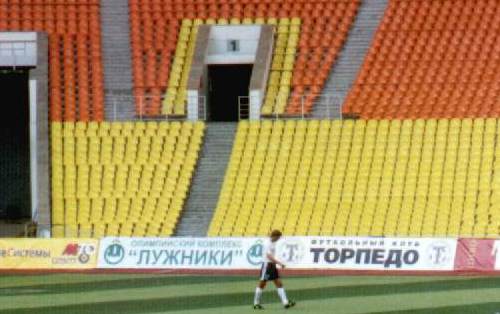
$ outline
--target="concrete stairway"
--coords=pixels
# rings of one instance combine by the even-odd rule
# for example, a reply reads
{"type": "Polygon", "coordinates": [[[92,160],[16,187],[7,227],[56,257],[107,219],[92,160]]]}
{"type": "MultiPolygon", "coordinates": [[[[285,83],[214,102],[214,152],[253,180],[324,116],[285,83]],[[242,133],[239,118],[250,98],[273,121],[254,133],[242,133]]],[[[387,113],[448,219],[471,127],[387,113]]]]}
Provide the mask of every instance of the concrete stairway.
{"type": "Polygon", "coordinates": [[[128,120],[134,118],[135,112],[132,95],[132,74],[130,36],[129,13],[128,0],[101,0],[101,24],[104,73],[105,96],[105,106],[106,120],[128,120]]]}
{"type": "Polygon", "coordinates": [[[343,48],[331,72],[327,82],[322,93],[324,95],[319,98],[313,108],[312,118],[339,118],[341,113],[341,107],[351,87],[364,60],[366,54],[372,42],[373,38],[387,6],[388,0],[363,0],[359,7],[357,15],[343,48]]]}
{"type": "Polygon", "coordinates": [[[190,193],[186,202],[182,216],[177,228],[175,236],[206,236],[213,213],[218,201],[218,199],[231,153],[237,127],[237,123],[223,123],[207,123],[203,145],[195,174],[191,186],[190,193]]]}

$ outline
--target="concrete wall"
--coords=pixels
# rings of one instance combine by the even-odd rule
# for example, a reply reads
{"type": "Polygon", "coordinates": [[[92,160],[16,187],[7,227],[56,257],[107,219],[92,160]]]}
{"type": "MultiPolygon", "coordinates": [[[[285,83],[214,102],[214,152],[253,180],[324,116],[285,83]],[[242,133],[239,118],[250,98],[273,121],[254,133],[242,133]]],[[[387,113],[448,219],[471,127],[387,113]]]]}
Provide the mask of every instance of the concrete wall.
{"type": "Polygon", "coordinates": [[[210,31],[208,45],[208,50],[205,61],[208,64],[235,64],[254,63],[258,44],[261,33],[261,26],[239,25],[216,25],[210,27],[210,31]],[[239,46],[239,51],[235,52],[228,50],[229,42],[233,40],[237,41],[239,46]]]}
{"type": "Polygon", "coordinates": [[[188,83],[188,120],[204,119],[207,114],[207,89],[208,83],[207,66],[213,64],[239,64],[252,63],[253,67],[249,90],[250,102],[249,119],[260,119],[260,110],[265,92],[269,72],[271,65],[275,30],[274,26],[269,25],[253,26],[219,26],[203,25],[199,27],[188,83]],[[227,52],[227,42],[231,39],[241,40],[240,45],[241,50],[237,53],[227,52]]]}
{"type": "Polygon", "coordinates": [[[37,67],[30,71],[30,81],[35,81],[36,87],[36,107],[34,111],[36,115],[36,125],[31,125],[29,130],[36,130],[36,132],[30,132],[35,134],[35,138],[36,148],[35,159],[36,157],[36,167],[35,172],[31,177],[35,179],[36,183],[31,185],[35,190],[33,195],[35,199],[34,212],[33,220],[39,224],[38,236],[46,237],[50,235],[51,212],[50,203],[50,146],[49,135],[50,130],[49,126],[48,85],[48,37],[46,33],[37,33],[37,67]]]}
{"type": "Polygon", "coordinates": [[[256,53],[255,61],[252,72],[252,75],[249,88],[249,120],[256,120],[260,119],[260,114],[263,101],[265,95],[268,78],[271,66],[274,43],[274,38],[275,30],[274,26],[268,25],[263,25],[256,53]]]}
{"type": "Polygon", "coordinates": [[[10,66],[19,67],[27,67],[36,66],[37,62],[37,33],[33,32],[0,32],[0,66],[12,67],[10,66]]]}
{"type": "Polygon", "coordinates": [[[206,118],[206,97],[205,97],[207,90],[207,67],[205,60],[207,54],[209,41],[210,29],[211,27],[207,25],[201,25],[199,28],[196,40],[195,51],[193,57],[187,86],[188,94],[188,100],[187,115],[188,119],[193,121],[206,118]]]}

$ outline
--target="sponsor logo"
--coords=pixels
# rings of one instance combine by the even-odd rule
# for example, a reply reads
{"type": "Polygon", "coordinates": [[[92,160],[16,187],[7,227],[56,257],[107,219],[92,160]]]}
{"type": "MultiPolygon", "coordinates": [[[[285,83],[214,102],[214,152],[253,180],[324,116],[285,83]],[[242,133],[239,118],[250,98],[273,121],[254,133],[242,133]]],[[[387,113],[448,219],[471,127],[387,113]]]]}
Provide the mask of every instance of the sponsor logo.
{"type": "Polygon", "coordinates": [[[123,246],[117,241],[115,241],[115,242],[107,247],[104,253],[104,258],[107,264],[114,265],[118,264],[124,259],[125,255],[125,250],[123,246]]]}
{"type": "Polygon", "coordinates": [[[303,242],[298,239],[285,239],[279,246],[278,254],[278,258],[285,263],[291,263],[293,264],[300,263],[303,259],[306,253],[306,247],[303,242]]]}
{"type": "Polygon", "coordinates": [[[432,242],[427,248],[427,256],[429,264],[436,266],[442,266],[447,265],[452,257],[452,249],[447,242],[441,241],[437,242],[432,242]]]}
{"type": "Polygon", "coordinates": [[[80,246],[76,243],[71,243],[67,245],[63,252],[63,255],[72,256],[77,256],[79,251],[80,246]]]}
{"type": "Polygon", "coordinates": [[[261,240],[258,240],[251,246],[247,252],[247,261],[252,265],[258,265],[262,263],[263,251],[263,244],[261,240]]]}
{"type": "Polygon", "coordinates": [[[81,262],[79,263],[85,264],[89,262],[91,254],[95,254],[93,253],[97,250],[96,249],[93,245],[81,245],[80,248],[78,259],[81,262]]]}
{"type": "Polygon", "coordinates": [[[96,248],[93,244],[88,244],[68,243],[62,253],[62,257],[55,257],[52,259],[54,264],[76,264],[76,261],[81,264],[86,264],[90,262],[91,256],[96,252],[96,248]]]}

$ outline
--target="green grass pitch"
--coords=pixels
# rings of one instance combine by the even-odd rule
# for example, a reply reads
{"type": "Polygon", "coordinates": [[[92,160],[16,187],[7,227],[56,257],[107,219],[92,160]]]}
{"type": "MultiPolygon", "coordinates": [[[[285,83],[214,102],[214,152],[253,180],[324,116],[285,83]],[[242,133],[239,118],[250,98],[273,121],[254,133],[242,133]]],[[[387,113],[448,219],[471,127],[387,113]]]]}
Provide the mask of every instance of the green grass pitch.
{"type": "Polygon", "coordinates": [[[256,311],[251,308],[256,281],[254,276],[177,276],[165,274],[51,274],[49,275],[0,275],[0,314],[18,314],[23,313],[38,314],[109,313],[132,314],[155,313],[211,314],[228,313],[242,314],[249,313],[304,313],[317,314],[392,313],[418,314],[437,313],[443,314],[456,313],[493,314],[500,313],[500,277],[422,277],[400,276],[355,276],[287,277],[283,279],[289,298],[297,301],[297,307],[287,310],[283,309],[273,286],[269,286],[263,296],[264,311],[256,311]]]}

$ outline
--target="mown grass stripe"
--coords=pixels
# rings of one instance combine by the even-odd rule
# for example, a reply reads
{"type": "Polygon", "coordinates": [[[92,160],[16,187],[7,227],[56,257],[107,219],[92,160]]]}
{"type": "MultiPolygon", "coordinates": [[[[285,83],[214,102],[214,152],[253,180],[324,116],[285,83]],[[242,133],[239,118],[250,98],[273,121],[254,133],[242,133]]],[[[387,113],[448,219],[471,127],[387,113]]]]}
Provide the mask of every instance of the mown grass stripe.
{"type": "MultiPolygon", "coordinates": [[[[0,297],[6,296],[49,294],[73,293],[76,291],[83,293],[93,291],[99,291],[114,290],[126,288],[153,288],[155,287],[202,284],[206,284],[210,279],[206,277],[182,276],[155,276],[157,277],[136,278],[132,277],[123,279],[115,279],[108,281],[103,280],[99,281],[64,283],[51,283],[32,285],[27,285],[19,287],[0,287],[0,297]]],[[[229,276],[216,279],[218,283],[231,282],[240,282],[253,280],[247,277],[233,277],[229,276]]]]}
{"type": "Polygon", "coordinates": [[[8,275],[0,274],[0,288],[29,286],[53,284],[65,284],[85,282],[96,282],[103,281],[122,280],[128,278],[154,278],[159,275],[145,274],[93,274],[77,273],[75,274],[35,274],[8,275]]]}
{"type": "Polygon", "coordinates": [[[500,302],[489,302],[485,303],[466,305],[455,306],[437,307],[410,310],[383,312],[372,312],[366,314],[433,314],[431,313],[440,314],[495,314],[500,313],[500,302]]]}

